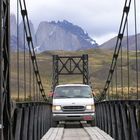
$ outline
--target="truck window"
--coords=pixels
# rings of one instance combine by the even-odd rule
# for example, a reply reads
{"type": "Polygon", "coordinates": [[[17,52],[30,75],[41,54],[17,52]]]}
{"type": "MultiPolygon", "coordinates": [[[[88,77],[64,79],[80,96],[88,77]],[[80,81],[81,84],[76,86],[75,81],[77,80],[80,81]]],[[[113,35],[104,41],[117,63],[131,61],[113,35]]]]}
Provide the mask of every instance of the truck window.
{"type": "Polygon", "coordinates": [[[53,98],[91,98],[92,96],[92,91],[90,87],[86,86],[63,86],[65,87],[61,86],[63,87],[58,87],[55,89],[53,98]]]}

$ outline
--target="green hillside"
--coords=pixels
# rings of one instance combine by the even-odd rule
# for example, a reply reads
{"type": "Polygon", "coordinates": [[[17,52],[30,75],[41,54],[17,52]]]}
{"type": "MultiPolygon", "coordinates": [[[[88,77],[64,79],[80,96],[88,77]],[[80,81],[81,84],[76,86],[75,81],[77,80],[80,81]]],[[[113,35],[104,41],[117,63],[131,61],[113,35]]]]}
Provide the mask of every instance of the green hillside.
{"type": "MultiPolygon", "coordinates": [[[[52,55],[56,54],[59,55],[77,55],[88,54],[89,56],[89,65],[90,79],[92,86],[96,93],[100,93],[102,90],[106,81],[108,73],[112,59],[113,51],[111,50],[103,49],[105,50],[99,49],[93,49],[85,51],[67,52],[60,51],[50,52],[44,52],[40,54],[37,54],[37,58],[41,76],[46,93],[48,94],[51,89],[52,83],[52,55]]],[[[11,85],[12,85],[11,89],[13,98],[17,98],[17,54],[12,52],[11,57],[11,85]]],[[[136,81],[135,72],[135,52],[130,52],[130,78],[131,80],[130,85],[132,89],[131,93],[132,92],[135,92],[136,81]]],[[[20,70],[19,76],[20,82],[20,98],[22,98],[24,93],[24,60],[23,53],[20,53],[20,58],[19,63],[20,61],[20,65],[19,72],[20,70]]],[[[80,83],[82,79],[82,77],[78,76],[62,76],[64,77],[60,77],[60,84],[63,83],[74,83],[80,83]]],[[[123,55],[124,53],[123,60],[123,69],[124,79],[123,77],[124,83],[124,89],[126,93],[127,91],[127,79],[128,81],[127,74],[127,54],[124,50],[123,55]]],[[[30,55],[26,54],[26,88],[27,96],[29,96],[30,77],[29,74],[30,73],[29,68],[29,56],[30,55]]],[[[119,68],[118,75],[118,85],[120,85],[120,58],[118,58],[118,70],[119,68]]],[[[31,79],[33,78],[32,76],[31,79]]]]}

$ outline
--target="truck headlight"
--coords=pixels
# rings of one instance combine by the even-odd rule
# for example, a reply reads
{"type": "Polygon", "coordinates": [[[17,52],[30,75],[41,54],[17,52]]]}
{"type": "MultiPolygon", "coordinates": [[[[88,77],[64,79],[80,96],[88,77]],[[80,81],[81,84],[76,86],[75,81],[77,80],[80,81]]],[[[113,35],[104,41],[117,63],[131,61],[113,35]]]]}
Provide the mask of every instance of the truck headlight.
{"type": "Polygon", "coordinates": [[[52,109],[54,111],[60,111],[61,110],[61,106],[57,105],[55,106],[53,106],[52,109]]]}
{"type": "Polygon", "coordinates": [[[86,108],[86,110],[91,110],[95,111],[95,106],[93,105],[87,105],[86,108]]]}

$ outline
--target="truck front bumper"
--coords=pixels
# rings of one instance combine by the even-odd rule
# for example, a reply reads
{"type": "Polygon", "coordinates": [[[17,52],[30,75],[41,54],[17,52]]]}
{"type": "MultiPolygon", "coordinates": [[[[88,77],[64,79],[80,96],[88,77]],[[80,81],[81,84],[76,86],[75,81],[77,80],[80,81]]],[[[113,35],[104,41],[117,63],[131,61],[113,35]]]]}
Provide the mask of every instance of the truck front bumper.
{"type": "Polygon", "coordinates": [[[53,113],[53,120],[56,121],[85,121],[94,120],[95,118],[95,113],[91,112],[93,113],[84,113],[80,114],[82,113],[77,114],[79,113],[74,114],[70,114],[60,113],[53,113]]]}

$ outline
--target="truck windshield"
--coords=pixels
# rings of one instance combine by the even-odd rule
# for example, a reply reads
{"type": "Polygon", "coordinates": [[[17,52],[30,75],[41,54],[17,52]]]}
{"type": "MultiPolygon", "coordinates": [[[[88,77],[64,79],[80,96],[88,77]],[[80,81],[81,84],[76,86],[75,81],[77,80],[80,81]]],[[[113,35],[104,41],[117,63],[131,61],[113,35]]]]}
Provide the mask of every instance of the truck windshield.
{"type": "Polygon", "coordinates": [[[66,86],[62,87],[58,87],[56,88],[54,93],[53,98],[91,98],[92,96],[92,92],[90,87],[86,86],[66,86]]]}

